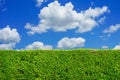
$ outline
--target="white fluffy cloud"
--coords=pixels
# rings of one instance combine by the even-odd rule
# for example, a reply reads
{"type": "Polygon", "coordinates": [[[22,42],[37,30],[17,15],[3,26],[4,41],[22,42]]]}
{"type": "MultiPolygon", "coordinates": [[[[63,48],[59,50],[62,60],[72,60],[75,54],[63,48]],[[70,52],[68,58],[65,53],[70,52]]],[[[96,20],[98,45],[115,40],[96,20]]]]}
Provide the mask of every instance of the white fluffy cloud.
{"type": "Polygon", "coordinates": [[[105,16],[101,18],[100,18],[98,22],[102,24],[104,22],[106,18],[105,16]]]}
{"type": "Polygon", "coordinates": [[[117,45],[112,49],[116,50],[120,50],[120,45],[117,45]]]}
{"type": "Polygon", "coordinates": [[[106,33],[112,33],[118,31],[120,28],[120,24],[115,24],[117,25],[113,25],[109,27],[109,28],[104,30],[103,32],[106,33]]]}
{"type": "Polygon", "coordinates": [[[15,47],[15,43],[9,43],[7,44],[0,44],[0,50],[10,50],[14,48],[15,47]]]}
{"type": "Polygon", "coordinates": [[[58,42],[57,47],[63,49],[73,48],[78,47],[83,47],[86,41],[85,39],[80,37],[78,38],[71,38],[65,37],[63,38],[58,42]]]}
{"type": "Polygon", "coordinates": [[[7,43],[16,43],[20,41],[19,33],[18,33],[16,29],[10,29],[9,25],[6,26],[8,27],[1,29],[0,30],[0,42],[7,43]]]}
{"type": "Polygon", "coordinates": [[[65,6],[63,6],[57,1],[55,1],[51,3],[46,7],[45,7],[40,11],[39,16],[40,20],[38,25],[36,26],[32,25],[29,23],[26,24],[25,28],[31,31],[28,32],[29,34],[40,33],[38,34],[46,32],[51,29],[54,31],[66,31],[70,29],[73,29],[78,28],[77,32],[81,33],[90,31],[99,24],[99,23],[100,22],[95,19],[99,17],[103,14],[108,11],[108,7],[104,6],[102,8],[98,7],[97,7],[93,9],[90,7],[88,10],[82,11],[78,13],[78,12],[74,10],[74,5],[70,2],[65,4],[65,6]]]}
{"type": "Polygon", "coordinates": [[[50,45],[45,45],[44,43],[36,41],[37,42],[34,42],[31,44],[25,47],[27,48],[24,49],[31,50],[40,49],[45,50],[52,49],[52,46],[50,45]]]}
{"type": "Polygon", "coordinates": [[[35,5],[38,7],[40,7],[42,3],[48,1],[46,0],[36,0],[37,4],[35,5]]]}
{"type": "Polygon", "coordinates": [[[43,0],[36,0],[37,4],[36,5],[38,8],[42,3],[43,2],[45,1],[43,0]]]}
{"type": "Polygon", "coordinates": [[[20,36],[16,29],[11,29],[8,24],[7,27],[6,27],[2,29],[0,29],[0,49],[13,49],[15,47],[16,43],[18,43],[20,40],[20,36]]]}

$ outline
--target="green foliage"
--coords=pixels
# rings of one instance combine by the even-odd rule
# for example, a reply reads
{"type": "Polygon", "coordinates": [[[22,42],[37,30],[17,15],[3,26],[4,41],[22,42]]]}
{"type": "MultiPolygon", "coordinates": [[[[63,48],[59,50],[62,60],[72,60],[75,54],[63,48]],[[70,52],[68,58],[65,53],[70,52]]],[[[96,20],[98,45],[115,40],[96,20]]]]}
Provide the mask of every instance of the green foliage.
{"type": "Polygon", "coordinates": [[[82,49],[78,50],[40,50],[22,51],[7,51],[1,50],[0,53],[0,80],[120,80],[120,51],[116,50],[93,50],[85,49],[82,49]]]}

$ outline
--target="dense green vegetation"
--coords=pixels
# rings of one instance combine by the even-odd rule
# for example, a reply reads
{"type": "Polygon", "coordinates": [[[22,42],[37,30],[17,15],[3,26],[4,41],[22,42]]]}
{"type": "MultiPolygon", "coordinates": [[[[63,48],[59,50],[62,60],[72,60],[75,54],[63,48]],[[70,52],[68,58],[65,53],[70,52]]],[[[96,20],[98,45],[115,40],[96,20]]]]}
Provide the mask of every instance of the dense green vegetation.
{"type": "Polygon", "coordinates": [[[120,80],[120,51],[114,50],[83,50],[79,49],[81,50],[44,50],[18,51],[7,51],[1,50],[0,53],[0,80],[120,80]]]}

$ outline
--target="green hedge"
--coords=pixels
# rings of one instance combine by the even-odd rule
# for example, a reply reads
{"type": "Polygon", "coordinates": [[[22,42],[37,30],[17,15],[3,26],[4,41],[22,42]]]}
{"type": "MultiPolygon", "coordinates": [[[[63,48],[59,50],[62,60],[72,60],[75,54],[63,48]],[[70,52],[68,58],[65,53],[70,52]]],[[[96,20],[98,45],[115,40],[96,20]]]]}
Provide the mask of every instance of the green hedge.
{"type": "Polygon", "coordinates": [[[18,51],[10,51],[12,50],[7,51],[1,50],[0,53],[0,80],[120,80],[120,51],[114,50],[89,50],[81,49],[79,50],[44,50],[18,51]]]}

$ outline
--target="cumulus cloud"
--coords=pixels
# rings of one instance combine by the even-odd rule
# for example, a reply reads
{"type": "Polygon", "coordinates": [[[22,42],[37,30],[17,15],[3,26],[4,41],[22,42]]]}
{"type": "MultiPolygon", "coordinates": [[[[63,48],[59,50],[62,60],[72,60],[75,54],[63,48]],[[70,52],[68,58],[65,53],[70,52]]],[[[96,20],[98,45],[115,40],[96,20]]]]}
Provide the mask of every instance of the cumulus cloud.
{"type": "Polygon", "coordinates": [[[20,40],[20,36],[16,29],[11,29],[8,24],[7,27],[6,27],[2,29],[0,29],[0,49],[13,49],[15,47],[16,43],[18,43],[20,40]]]}
{"type": "Polygon", "coordinates": [[[9,43],[7,44],[0,44],[0,50],[10,50],[14,48],[15,47],[15,43],[9,43]]]}
{"type": "Polygon", "coordinates": [[[36,0],[37,4],[35,5],[38,7],[40,7],[43,2],[46,2],[46,0],[36,0]]]}
{"type": "Polygon", "coordinates": [[[112,49],[116,50],[120,50],[120,45],[117,45],[112,49]]]}
{"type": "Polygon", "coordinates": [[[50,45],[45,45],[44,43],[36,41],[36,42],[31,43],[33,44],[29,44],[28,47],[27,45],[25,49],[30,50],[40,49],[45,50],[52,49],[52,46],[50,45]]]}
{"type": "Polygon", "coordinates": [[[60,31],[66,31],[70,29],[74,29],[78,28],[77,32],[81,33],[90,31],[94,28],[99,24],[99,23],[100,22],[95,19],[98,18],[103,14],[108,11],[108,7],[104,6],[102,8],[98,7],[94,8],[94,9],[90,7],[89,9],[79,12],[78,13],[75,9],[74,11],[74,5],[70,2],[65,4],[64,6],[59,3],[58,1],[55,1],[51,3],[46,7],[45,7],[40,11],[39,16],[40,20],[38,25],[37,26],[33,25],[32,25],[29,23],[26,24],[25,28],[29,30],[28,32],[29,34],[40,33],[38,34],[46,32],[49,30],[52,30],[57,32],[60,31]],[[28,27],[29,25],[29,29],[28,27]]]}
{"type": "Polygon", "coordinates": [[[80,37],[78,38],[71,38],[65,37],[63,38],[58,42],[57,47],[63,49],[73,48],[78,47],[83,47],[86,41],[85,39],[80,37]]]}
{"type": "Polygon", "coordinates": [[[15,42],[16,43],[20,41],[19,33],[18,33],[16,29],[11,29],[8,24],[7,27],[2,29],[0,29],[0,42],[7,43],[14,43],[15,42]]]}
{"type": "Polygon", "coordinates": [[[120,28],[120,24],[115,24],[117,25],[113,25],[109,27],[109,28],[104,30],[103,32],[106,33],[112,33],[118,31],[120,28]]]}
{"type": "Polygon", "coordinates": [[[98,22],[102,24],[104,22],[106,18],[105,16],[101,18],[100,18],[98,22]]]}

